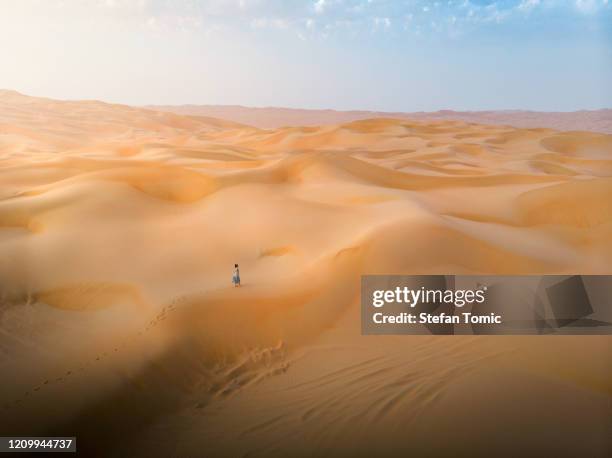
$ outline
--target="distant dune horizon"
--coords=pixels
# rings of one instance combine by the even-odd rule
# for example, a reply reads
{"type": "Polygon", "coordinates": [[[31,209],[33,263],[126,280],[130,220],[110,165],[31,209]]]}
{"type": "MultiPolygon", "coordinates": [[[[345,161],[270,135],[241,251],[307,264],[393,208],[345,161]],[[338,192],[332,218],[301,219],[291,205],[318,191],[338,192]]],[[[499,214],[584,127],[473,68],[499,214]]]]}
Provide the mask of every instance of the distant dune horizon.
{"type": "Polygon", "coordinates": [[[547,128],[564,131],[586,131],[612,134],[612,108],[604,108],[596,110],[581,110],[565,112],[524,110],[518,109],[470,111],[461,111],[446,109],[430,112],[419,111],[411,112],[396,112],[361,110],[311,109],[276,107],[252,107],[240,105],[207,105],[186,104],[182,105],[146,105],[145,108],[185,115],[215,117],[260,128],[296,127],[337,124],[376,118],[388,118],[426,120],[450,120],[492,125],[506,125],[519,128],[547,128]]]}
{"type": "Polygon", "coordinates": [[[603,108],[594,110],[586,109],[571,111],[540,111],[516,109],[490,110],[465,110],[443,109],[435,111],[389,111],[292,108],[276,106],[256,107],[243,105],[195,104],[183,104],[171,105],[161,104],[133,105],[126,103],[118,103],[95,99],[55,99],[47,97],[33,96],[8,88],[0,88],[0,97],[6,98],[12,96],[63,102],[97,102],[134,108],[173,113],[179,115],[212,118],[258,128],[273,129],[284,127],[308,127],[348,123],[370,119],[389,118],[427,121],[432,120],[445,120],[488,125],[507,126],[517,128],[546,128],[561,131],[581,131],[612,134],[612,108],[603,108]]]}

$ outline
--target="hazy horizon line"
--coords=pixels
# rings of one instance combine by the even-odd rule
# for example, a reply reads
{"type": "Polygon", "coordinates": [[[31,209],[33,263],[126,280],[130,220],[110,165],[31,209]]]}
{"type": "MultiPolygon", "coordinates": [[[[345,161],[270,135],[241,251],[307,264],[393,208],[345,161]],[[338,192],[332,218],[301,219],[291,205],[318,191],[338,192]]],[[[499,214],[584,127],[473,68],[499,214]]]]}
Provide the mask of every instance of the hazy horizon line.
{"type": "Polygon", "coordinates": [[[563,113],[594,112],[612,110],[612,107],[588,108],[581,108],[570,110],[550,110],[522,108],[483,108],[475,110],[471,109],[452,108],[446,107],[435,110],[382,110],[371,108],[332,108],[273,105],[247,105],[231,103],[226,104],[212,103],[196,103],[192,102],[182,103],[157,103],[133,104],[123,101],[114,101],[106,99],[96,98],[63,98],[45,95],[35,95],[10,88],[0,88],[0,92],[12,92],[25,97],[49,99],[57,101],[76,102],[99,102],[116,105],[122,105],[137,108],[174,107],[220,107],[254,109],[262,110],[267,109],[317,111],[348,112],[358,112],[400,114],[427,113],[460,112],[469,113],[492,112],[520,112],[543,113],[563,113]]]}

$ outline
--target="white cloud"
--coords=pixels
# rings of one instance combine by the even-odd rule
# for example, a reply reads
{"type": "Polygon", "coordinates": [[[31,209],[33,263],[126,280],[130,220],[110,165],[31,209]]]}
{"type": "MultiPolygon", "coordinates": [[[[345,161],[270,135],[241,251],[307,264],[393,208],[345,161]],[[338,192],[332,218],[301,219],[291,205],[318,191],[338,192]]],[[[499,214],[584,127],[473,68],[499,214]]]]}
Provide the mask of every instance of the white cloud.
{"type": "Polygon", "coordinates": [[[520,4],[519,4],[517,8],[522,11],[524,12],[528,12],[540,5],[540,0],[522,0],[520,4]]]}
{"type": "Polygon", "coordinates": [[[285,29],[289,29],[289,24],[287,20],[279,18],[267,18],[255,18],[251,20],[251,27],[256,28],[266,28],[285,29]]]}
{"type": "Polygon", "coordinates": [[[607,5],[607,0],[604,0],[600,2],[596,0],[575,0],[575,5],[578,10],[582,13],[588,14],[593,13],[597,11],[601,3],[603,6],[607,5]]]}
{"type": "Polygon", "coordinates": [[[373,20],[375,29],[382,28],[387,29],[391,26],[391,22],[390,18],[386,17],[374,17],[373,20]]]}

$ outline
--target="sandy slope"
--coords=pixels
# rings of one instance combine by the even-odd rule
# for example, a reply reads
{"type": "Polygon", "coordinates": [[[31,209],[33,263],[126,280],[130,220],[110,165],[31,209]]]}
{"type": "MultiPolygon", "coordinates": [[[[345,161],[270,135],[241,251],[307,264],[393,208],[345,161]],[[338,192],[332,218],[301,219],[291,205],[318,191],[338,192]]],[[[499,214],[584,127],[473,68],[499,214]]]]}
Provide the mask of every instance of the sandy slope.
{"type": "Polygon", "coordinates": [[[460,122],[376,119],[329,126],[261,130],[219,120],[176,115],[96,102],[59,102],[0,91],[0,364],[1,372],[0,415],[3,434],[78,434],[80,449],[89,455],[176,456],[264,456],[381,455],[409,451],[431,456],[494,455],[603,456],[611,450],[612,340],[608,337],[361,337],[357,300],[359,276],[365,273],[612,273],[612,135],[465,124],[460,122]],[[235,290],[229,283],[234,262],[240,263],[244,287],[235,290]]]}

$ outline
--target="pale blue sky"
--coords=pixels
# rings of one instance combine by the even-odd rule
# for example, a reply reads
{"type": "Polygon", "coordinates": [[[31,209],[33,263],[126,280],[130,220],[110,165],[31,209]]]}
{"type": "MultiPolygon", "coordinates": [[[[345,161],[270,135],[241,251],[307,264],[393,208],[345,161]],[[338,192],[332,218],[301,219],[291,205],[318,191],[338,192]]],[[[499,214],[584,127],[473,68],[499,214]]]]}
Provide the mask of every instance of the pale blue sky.
{"type": "Polygon", "coordinates": [[[612,108],[612,0],[459,0],[455,1],[383,0],[0,0],[0,86],[35,95],[72,99],[94,99],[133,104],[226,104],[396,111],[509,109],[564,110],[612,108]]]}

